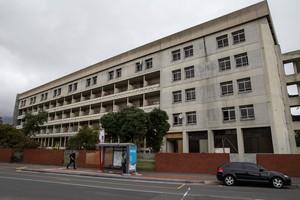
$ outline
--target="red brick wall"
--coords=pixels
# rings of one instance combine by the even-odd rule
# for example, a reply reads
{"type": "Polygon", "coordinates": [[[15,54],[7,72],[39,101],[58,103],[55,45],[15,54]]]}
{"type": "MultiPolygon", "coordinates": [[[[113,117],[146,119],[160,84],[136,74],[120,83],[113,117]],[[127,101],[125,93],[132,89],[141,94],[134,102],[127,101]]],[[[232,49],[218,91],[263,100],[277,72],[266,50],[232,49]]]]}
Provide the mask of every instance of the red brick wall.
{"type": "Polygon", "coordinates": [[[230,158],[229,159],[229,154],[221,154],[194,153],[157,153],[155,156],[155,162],[156,172],[165,172],[188,173],[197,173],[212,174],[216,174],[216,170],[218,166],[222,165],[224,163],[229,162],[230,158]]]}
{"type": "Polygon", "coordinates": [[[257,160],[257,164],[265,168],[270,170],[282,172],[287,174],[292,177],[300,177],[300,172],[299,168],[300,164],[300,154],[257,154],[256,158],[257,160]]]}
{"type": "Polygon", "coordinates": [[[63,166],[64,154],[64,150],[55,150],[37,149],[24,149],[23,154],[23,163],[30,164],[34,164],[51,165],[63,166]]]}
{"type": "Polygon", "coordinates": [[[91,151],[84,150],[80,150],[79,152],[78,150],[78,158],[77,163],[78,167],[89,168],[99,168],[100,166],[100,152],[99,150],[91,151]]]}
{"type": "Polygon", "coordinates": [[[11,162],[12,152],[13,154],[13,149],[9,148],[0,148],[0,162],[11,162]]]}

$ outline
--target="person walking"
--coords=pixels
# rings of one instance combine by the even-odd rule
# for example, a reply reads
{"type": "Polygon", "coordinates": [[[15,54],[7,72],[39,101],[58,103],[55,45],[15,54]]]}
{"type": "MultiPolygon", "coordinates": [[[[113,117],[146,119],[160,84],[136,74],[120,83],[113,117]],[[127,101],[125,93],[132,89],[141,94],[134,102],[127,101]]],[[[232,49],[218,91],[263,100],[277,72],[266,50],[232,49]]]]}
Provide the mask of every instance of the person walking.
{"type": "Polygon", "coordinates": [[[126,152],[123,152],[121,156],[121,162],[122,168],[124,175],[127,171],[126,170],[127,159],[126,158],[126,152]]]}
{"type": "Polygon", "coordinates": [[[70,161],[66,168],[68,169],[68,168],[73,162],[73,168],[76,169],[75,165],[75,161],[76,157],[75,151],[74,151],[70,154],[69,159],[70,157],[70,161]]]}

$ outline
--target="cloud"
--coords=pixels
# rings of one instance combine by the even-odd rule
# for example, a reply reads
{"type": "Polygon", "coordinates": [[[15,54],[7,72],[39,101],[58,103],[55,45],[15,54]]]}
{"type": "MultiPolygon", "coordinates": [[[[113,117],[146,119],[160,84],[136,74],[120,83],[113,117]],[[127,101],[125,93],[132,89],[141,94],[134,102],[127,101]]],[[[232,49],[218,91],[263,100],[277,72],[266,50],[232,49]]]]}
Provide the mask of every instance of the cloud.
{"type": "MultiPolygon", "coordinates": [[[[0,84],[5,87],[0,88],[0,116],[12,116],[16,94],[33,88],[88,66],[124,52],[182,30],[199,24],[250,5],[258,2],[261,0],[245,0],[241,1],[231,0],[213,0],[207,1],[191,0],[187,1],[179,0],[107,0],[16,0],[12,1],[0,0],[0,84]]],[[[290,0],[288,4],[284,1],[272,0],[269,4],[272,12],[276,31],[283,51],[299,49],[299,27],[293,25],[297,23],[297,9],[300,3],[296,0],[290,0]]]]}

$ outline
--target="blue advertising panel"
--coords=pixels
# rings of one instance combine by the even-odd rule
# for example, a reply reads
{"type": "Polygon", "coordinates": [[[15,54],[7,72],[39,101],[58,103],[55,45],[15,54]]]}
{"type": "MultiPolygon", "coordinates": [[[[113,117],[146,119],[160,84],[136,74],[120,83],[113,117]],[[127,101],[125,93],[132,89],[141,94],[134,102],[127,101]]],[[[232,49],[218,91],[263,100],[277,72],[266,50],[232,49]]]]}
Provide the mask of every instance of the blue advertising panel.
{"type": "Polygon", "coordinates": [[[130,155],[129,164],[129,171],[134,171],[135,173],[136,169],[136,164],[137,150],[136,146],[130,146],[129,149],[129,157],[130,155]]]}

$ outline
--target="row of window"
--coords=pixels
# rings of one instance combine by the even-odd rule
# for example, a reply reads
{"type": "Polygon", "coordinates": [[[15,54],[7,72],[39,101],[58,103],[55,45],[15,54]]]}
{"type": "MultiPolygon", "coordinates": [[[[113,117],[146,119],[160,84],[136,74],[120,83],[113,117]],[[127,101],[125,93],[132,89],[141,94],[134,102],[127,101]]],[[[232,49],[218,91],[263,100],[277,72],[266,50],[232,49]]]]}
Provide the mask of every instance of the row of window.
{"type": "Polygon", "coordinates": [[[97,76],[95,76],[91,78],[87,78],[86,81],[86,87],[88,87],[92,85],[96,85],[97,83],[97,76]]]}
{"type": "MultiPolygon", "coordinates": [[[[184,54],[184,58],[190,57],[194,55],[193,46],[193,45],[185,47],[183,49],[184,54]]],[[[176,49],[178,50],[175,50],[171,52],[172,56],[172,61],[176,61],[181,59],[181,49],[176,49]]]]}
{"type": "MultiPolygon", "coordinates": [[[[244,92],[248,92],[252,91],[251,81],[250,77],[246,77],[248,78],[239,79],[237,80],[238,92],[240,93],[244,92]]],[[[230,95],[234,94],[233,87],[233,81],[227,81],[229,82],[224,82],[220,83],[221,93],[223,95],[230,95]]],[[[196,93],[195,88],[190,88],[185,90],[185,100],[187,101],[191,101],[196,100],[196,93]]],[[[173,103],[181,103],[182,101],[182,91],[180,90],[176,91],[175,90],[172,94],[173,98],[173,103]]]]}
{"type": "MultiPolygon", "coordinates": [[[[241,53],[243,54],[234,55],[235,63],[236,63],[236,67],[246,66],[249,65],[247,53],[241,53]]],[[[226,57],[218,60],[219,66],[219,70],[222,71],[226,70],[231,69],[231,66],[230,57],[226,57]]],[[[194,66],[190,66],[185,68],[184,67],[185,79],[186,79],[195,77],[195,73],[194,66]]],[[[181,76],[181,69],[177,69],[172,71],[172,75],[173,81],[179,81],[182,79],[181,76]]]]}
{"type": "MultiPolygon", "coordinates": [[[[246,40],[244,29],[242,29],[231,33],[232,35],[233,40],[233,44],[237,44],[243,42],[247,41],[246,40]]],[[[218,48],[220,48],[225,47],[229,45],[228,35],[226,34],[223,35],[216,38],[218,48]]],[[[184,54],[184,58],[186,58],[194,55],[193,46],[192,44],[191,46],[185,47],[183,49],[184,54]]],[[[172,61],[176,61],[181,59],[181,49],[178,49],[171,52],[172,56],[172,61]]]]}
{"type": "MultiPolygon", "coordinates": [[[[255,118],[254,113],[254,109],[253,105],[242,105],[244,106],[239,106],[240,114],[240,119],[243,120],[251,120],[255,118]]],[[[236,120],[235,107],[225,107],[227,108],[222,108],[223,118],[223,120],[224,122],[229,121],[234,121],[236,120]]],[[[189,125],[195,125],[197,122],[197,118],[196,111],[191,111],[193,112],[187,112],[185,113],[186,119],[186,124],[189,125]]],[[[183,114],[181,113],[177,113],[173,114],[173,125],[176,126],[181,126],[183,123],[183,114]]]]}
{"type": "MultiPolygon", "coordinates": [[[[240,30],[230,33],[232,34],[233,44],[236,44],[246,41],[244,29],[240,30]]],[[[225,34],[216,38],[218,48],[220,48],[225,47],[229,45],[228,36],[229,35],[225,34]]]]}
{"type": "Polygon", "coordinates": [[[47,100],[48,96],[48,92],[41,94],[41,98],[40,101],[42,101],[47,100]]]}
{"type": "MultiPolygon", "coordinates": [[[[240,114],[241,120],[254,119],[254,109],[253,105],[244,105],[246,106],[241,106],[239,107],[240,111],[240,114]]],[[[235,107],[234,106],[230,107],[222,108],[223,116],[223,120],[226,121],[234,121],[236,120],[235,107]]]]}
{"type": "MultiPolygon", "coordinates": [[[[185,97],[186,101],[192,101],[196,100],[196,95],[195,88],[189,88],[191,89],[186,89],[185,92],[185,97]]],[[[181,103],[182,101],[182,91],[180,90],[178,91],[174,91],[173,94],[173,103],[181,103]]]]}
{"type": "MultiPolygon", "coordinates": [[[[194,66],[190,66],[185,68],[184,67],[185,79],[187,79],[195,77],[195,73],[194,66]]],[[[172,73],[173,81],[177,81],[181,80],[181,69],[179,69],[172,71],[172,73]]]]}
{"type": "MultiPolygon", "coordinates": [[[[248,78],[239,79],[237,80],[238,92],[248,92],[252,91],[251,81],[250,77],[246,77],[248,78]]],[[[221,93],[223,95],[231,95],[234,93],[233,88],[233,81],[226,81],[228,82],[224,82],[220,83],[221,93]]],[[[187,101],[191,101],[196,100],[196,95],[195,88],[190,88],[185,90],[185,100],[187,101]]],[[[180,90],[178,91],[174,91],[173,94],[173,103],[181,103],[182,101],[182,91],[180,90]]],[[[77,89],[77,82],[73,84],[69,85],[69,91],[73,91],[77,89]]],[[[61,93],[61,88],[59,88],[54,90],[54,92],[53,96],[59,96],[61,93]]],[[[43,93],[45,94],[41,94],[41,101],[47,99],[48,93],[43,93]]],[[[30,104],[31,104],[35,103],[36,99],[36,97],[32,97],[30,100],[30,104]]],[[[21,101],[21,107],[26,105],[26,100],[22,100],[24,101],[21,101]]]]}
{"type": "MultiPolygon", "coordinates": [[[[247,53],[241,53],[243,54],[234,55],[234,59],[235,61],[236,67],[240,67],[249,65],[248,58],[248,57],[247,53]]],[[[231,65],[230,58],[229,56],[224,58],[218,59],[219,66],[219,70],[222,71],[226,70],[231,69],[231,65]]]]}
{"type": "MultiPolygon", "coordinates": [[[[153,66],[153,62],[152,58],[145,60],[145,69],[151,69],[153,66]]],[[[139,72],[143,70],[143,61],[139,61],[141,62],[137,62],[136,65],[136,70],[134,71],[139,72]]]]}
{"type": "MultiPolygon", "coordinates": [[[[252,91],[251,81],[250,77],[246,77],[248,78],[239,79],[237,80],[238,92],[240,93],[244,92],[248,92],[252,91]]],[[[233,81],[227,81],[229,82],[224,82],[220,83],[221,90],[221,94],[224,95],[229,95],[234,94],[233,87],[233,81]]]]}
{"type": "MultiPolygon", "coordinates": [[[[136,63],[135,66],[135,71],[138,72],[142,71],[144,68],[143,66],[145,62],[145,70],[147,69],[151,69],[153,66],[153,60],[151,57],[150,59],[146,59],[144,62],[142,61],[136,63]]],[[[113,70],[108,72],[108,80],[111,80],[115,78],[120,78],[122,75],[122,68],[118,68],[120,69],[113,70]]]]}
{"type": "Polygon", "coordinates": [[[108,72],[108,80],[111,80],[115,78],[120,78],[122,75],[122,68],[117,68],[119,69],[113,70],[108,72]]]}

